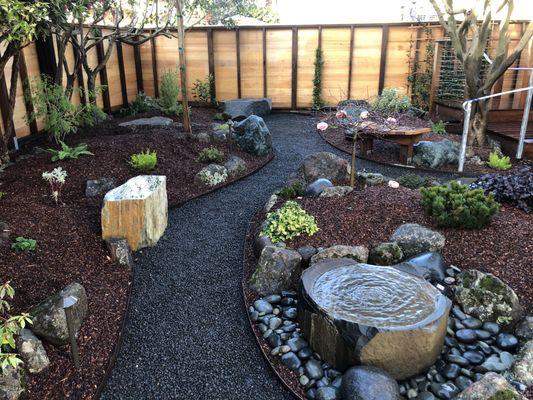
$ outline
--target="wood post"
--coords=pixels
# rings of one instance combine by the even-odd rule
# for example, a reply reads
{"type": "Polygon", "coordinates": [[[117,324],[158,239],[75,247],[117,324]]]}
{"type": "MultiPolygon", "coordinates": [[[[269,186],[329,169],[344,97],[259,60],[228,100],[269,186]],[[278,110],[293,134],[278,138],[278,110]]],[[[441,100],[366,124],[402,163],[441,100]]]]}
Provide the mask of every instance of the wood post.
{"type": "Polygon", "coordinates": [[[8,139],[9,141],[10,132],[7,131],[9,125],[14,126],[11,118],[11,123],[9,120],[10,113],[9,96],[5,76],[3,72],[0,76],[0,110],[2,117],[2,121],[3,125],[4,135],[7,145],[9,146],[8,139]]]}
{"type": "Polygon", "coordinates": [[[236,39],[236,56],[237,78],[237,90],[239,100],[242,96],[241,81],[241,73],[240,52],[240,32],[238,26],[235,31],[236,39]]]}
{"type": "Polygon", "coordinates": [[[350,40],[349,59],[348,80],[347,96],[347,100],[351,98],[352,74],[353,66],[354,36],[354,32],[355,30],[353,25],[351,25],[350,30],[350,40]]]}
{"type": "Polygon", "coordinates": [[[54,79],[56,70],[56,60],[54,46],[52,36],[47,37],[42,39],[35,40],[35,44],[37,56],[40,73],[48,76],[54,79]]]}
{"type": "Polygon", "coordinates": [[[385,24],[382,28],[382,38],[381,45],[380,64],[379,76],[378,89],[378,94],[381,94],[384,88],[386,67],[387,53],[388,42],[389,34],[389,26],[385,24]]]}
{"type": "Polygon", "coordinates": [[[429,113],[434,115],[436,111],[436,101],[439,84],[440,77],[440,73],[441,57],[442,46],[440,42],[436,41],[434,49],[433,71],[432,78],[430,87],[429,108],[429,113]]]}
{"type": "MultiPolygon", "coordinates": [[[[102,94],[104,107],[104,111],[109,112],[111,111],[109,88],[107,73],[107,66],[105,66],[99,71],[100,81],[101,85],[106,87],[102,94]]],[[[96,46],[96,48],[98,63],[102,62],[104,58],[104,50],[103,43],[101,40],[96,46]]]]}
{"type": "Polygon", "coordinates": [[[144,92],[143,78],[142,69],[142,63],[141,59],[140,48],[138,44],[135,44],[133,47],[134,57],[135,67],[137,86],[137,91],[140,92],[144,92]]]}
{"type": "Polygon", "coordinates": [[[155,37],[150,38],[151,47],[152,69],[153,74],[154,88],[154,93],[156,98],[160,97],[159,96],[159,80],[158,75],[157,54],[157,50],[155,37]]]}
{"type": "Polygon", "coordinates": [[[121,42],[117,42],[116,44],[117,56],[119,71],[120,80],[121,86],[122,102],[124,107],[127,107],[129,103],[128,101],[127,88],[127,83],[125,73],[122,44],[121,42]]]}
{"type": "Polygon", "coordinates": [[[297,107],[297,80],[298,58],[298,28],[293,26],[292,31],[292,67],[291,90],[291,109],[295,110],[297,107]]]}
{"type": "Polygon", "coordinates": [[[214,99],[216,99],[216,86],[215,81],[216,83],[215,72],[214,54],[213,37],[213,29],[208,29],[207,32],[208,59],[208,67],[209,75],[213,76],[211,91],[214,99]]]}
{"type": "Polygon", "coordinates": [[[266,35],[266,29],[264,26],[262,29],[262,44],[263,64],[262,62],[263,68],[263,97],[267,98],[267,56],[266,35]]]}

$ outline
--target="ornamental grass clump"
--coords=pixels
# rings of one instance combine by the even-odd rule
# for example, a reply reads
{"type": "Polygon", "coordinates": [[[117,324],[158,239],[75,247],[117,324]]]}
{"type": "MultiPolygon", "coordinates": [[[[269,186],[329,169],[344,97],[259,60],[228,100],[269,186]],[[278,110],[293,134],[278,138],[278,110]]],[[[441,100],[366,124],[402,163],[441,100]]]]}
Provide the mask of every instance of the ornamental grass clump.
{"type": "Polygon", "coordinates": [[[450,186],[436,186],[428,188],[421,188],[422,198],[422,204],[426,212],[435,219],[437,226],[442,227],[447,227],[473,229],[479,229],[487,225],[495,214],[499,211],[499,205],[494,199],[493,194],[485,195],[482,189],[471,189],[466,185],[459,184],[458,182],[451,182],[450,186]]]}
{"type": "Polygon", "coordinates": [[[496,152],[492,152],[489,154],[489,158],[487,164],[490,168],[498,170],[507,170],[511,168],[512,166],[510,159],[510,157],[501,155],[503,156],[500,157],[496,152]]]}
{"type": "Polygon", "coordinates": [[[154,170],[157,164],[157,152],[147,149],[143,152],[137,153],[130,156],[129,164],[135,169],[141,172],[146,173],[150,172],[154,170]]]}
{"type": "Polygon", "coordinates": [[[62,189],[65,183],[67,175],[67,172],[60,167],[58,167],[50,171],[45,172],[42,174],[42,178],[49,183],[52,193],[52,197],[57,204],[59,201],[62,189]]]}
{"type": "Polygon", "coordinates": [[[211,146],[201,150],[197,159],[198,162],[207,163],[221,163],[224,159],[224,152],[220,150],[213,146],[211,146]]]}
{"type": "Polygon", "coordinates": [[[294,201],[287,201],[281,208],[267,215],[266,226],[261,234],[269,237],[273,243],[286,241],[303,234],[310,236],[314,235],[319,229],[316,223],[314,216],[308,214],[299,204],[294,201]]]}
{"type": "Polygon", "coordinates": [[[0,375],[6,368],[11,367],[16,368],[22,362],[15,351],[16,347],[15,341],[15,337],[20,333],[20,329],[25,328],[26,325],[32,323],[29,314],[25,313],[18,315],[10,315],[9,312],[11,308],[9,301],[13,299],[15,294],[15,291],[9,281],[0,286],[0,366],[1,368],[0,375]]]}

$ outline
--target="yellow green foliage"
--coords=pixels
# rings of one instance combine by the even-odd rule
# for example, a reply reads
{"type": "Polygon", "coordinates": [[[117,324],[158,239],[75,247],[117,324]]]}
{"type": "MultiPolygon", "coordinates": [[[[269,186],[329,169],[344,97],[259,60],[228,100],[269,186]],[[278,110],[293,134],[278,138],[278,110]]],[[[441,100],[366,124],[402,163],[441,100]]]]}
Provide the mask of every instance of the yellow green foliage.
{"type": "Polygon", "coordinates": [[[266,227],[261,234],[269,237],[273,243],[289,240],[302,234],[310,236],[314,235],[319,229],[313,216],[308,214],[299,204],[294,201],[287,201],[281,208],[267,215],[267,223],[266,227]]]}

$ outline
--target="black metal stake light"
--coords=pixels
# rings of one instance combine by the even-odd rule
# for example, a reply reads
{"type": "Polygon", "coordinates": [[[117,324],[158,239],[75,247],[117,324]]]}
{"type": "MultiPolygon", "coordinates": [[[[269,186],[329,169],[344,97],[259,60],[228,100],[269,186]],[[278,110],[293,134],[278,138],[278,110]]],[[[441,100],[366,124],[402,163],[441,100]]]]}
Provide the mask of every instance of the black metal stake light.
{"type": "Polygon", "coordinates": [[[79,300],[77,297],[70,295],[70,296],[63,298],[63,308],[65,312],[66,319],[69,337],[72,358],[76,369],[80,367],[79,353],[77,344],[76,339],[76,333],[74,328],[73,319],[73,306],[76,305],[79,300]]]}

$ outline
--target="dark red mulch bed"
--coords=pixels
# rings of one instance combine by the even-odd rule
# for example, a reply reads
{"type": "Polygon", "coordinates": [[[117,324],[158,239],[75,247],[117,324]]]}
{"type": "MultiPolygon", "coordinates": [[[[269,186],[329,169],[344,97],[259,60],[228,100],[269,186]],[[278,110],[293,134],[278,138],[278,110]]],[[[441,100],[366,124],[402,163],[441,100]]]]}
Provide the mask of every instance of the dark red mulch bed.
{"type": "MultiPolygon", "coordinates": [[[[400,146],[389,141],[376,138],[373,144],[373,150],[371,154],[364,156],[364,158],[387,164],[399,164],[399,158],[400,146]]],[[[345,139],[345,131],[343,127],[335,126],[330,125],[327,130],[319,133],[324,140],[343,151],[351,154],[353,146],[351,141],[345,139]]],[[[470,164],[466,163],[463,169],[465,173],[477,175],[491,173],[509,173],[520,167],[521,163],[513,162],[513,168],[507,171],[497,171],[485,165],[470,164]]],[[[447,133],[443,134],[427,133],[422,135],[421,140],[428,141],[441,141],[445,139],[460,142],[461,138],[459,135],[447,133]]],[[[488,147],[473,147],[474,155],[479,156],[482,160],[486,160],[492,149],[488,147]]],[[[447,164],[434,171],[449,172],[457,172],[457,165],[451,165],[447,164]]],[[[359,154],[359,144],[357,144],[357,154],[359,154]]],[[[426,171],[431,168],[425,167],[426,171]]]]}
{"type": "MultiPolygon", "coordinates": [[[[158,151],[158,167],[153,173],[166,175],[169,203],[175,205],[212,190],[194,183],[194,176],[204,165],[195,161],[199,151],[204,147],[212,145],[227,152],[227,145],[218,143],[203,144],[174,138],[171,131],[164,129],[147,129],[138,134],[125,133],[116,126],[125,119],[116,118],[97,127],[71,136],[67,141],[71,143],[84,141],[95,155],[52,164],[49,154],[42,154],[17,162],[0,174],[0,190],[7,193],[0,201],[0,221],[6,222],[10,227],[11,240],[18,236],[37,239],[36,253],[16,253],[7,246],[0,251],[0,283],[9,280],[16,290],[13,313],[25,312],[40,301],[73,281],[81,283],[86,288],[89,304],[88,315],[82,326],[78,340],[81,358],[81,368],[75,372],[70,359],[68,346],[58,348],[45,344],[52,366],[43,374],[28,377],[27,399],[94,398],[117,342],[126,307],[130,277],[127,271],[114,265],[110,260],[105,246],[100,237],[100,206],[86,201],[84,194],[86,180],[102,177],[114,177],[118,185],[138,174],[126,164],[130,155],[147,148],[158,151]],[[41,178],[42,172],[51,170],[61,165],[68,174],[62,197],[63,204],[56,206],[51,199],[48,186],[41,178]]],[[[213,110],[193,110],[196,131],[211,128],[213,110]]],[[[232,152],[244,159],[248,167],[246,173],[250,173],[269,161],[270,157],[257,158],[240,151],[232,152]]]]}
{"type": "MultiPolygon", "coordinates": [[[[420,195],[417,191],[405,188],[392,189],[385,186],[377,186],[355,191],[343,198],[306,198],[297,200],[305,210],[315,217],[320,230],[312,237],[300,236],[286,243],[289,247],[296,248],[306,245],[321,247],[328,247],[336,244],[372,246],[389,239],[396,228],[403,223],[416,223],[431,227],[433,222],[425,215],[420,204],[420,195]]],[[[516,292],[526,312],[531,313],[533,306],[533,241],[533,216],[510,206],[502,205],[500,213],[494,218],[490,225],[480,230],[439,229],[447,237],[443,255],[446,263],[456,265],[463,269],[477,269],[494,274],[512,287],[516,292]]],[[[261,211],[252,220],[245,248],[244,279],[244,292],[247,309],[257,298],[257,294],[250,290],[247,284],[256,267],[257,260],[253,253],[253,238],[265,216],[261,211]]],[[[261,347],[274,369],[287,385],[299,395],[305,398],[304,392],[298,382],[298,376],[283,365],[278,358],[270,355],[270,348],[254,324],[253,329],[260,342],[261,347]]],[[[527,391],[526,398],[533,398],[533,391],[527,391]]]]}

